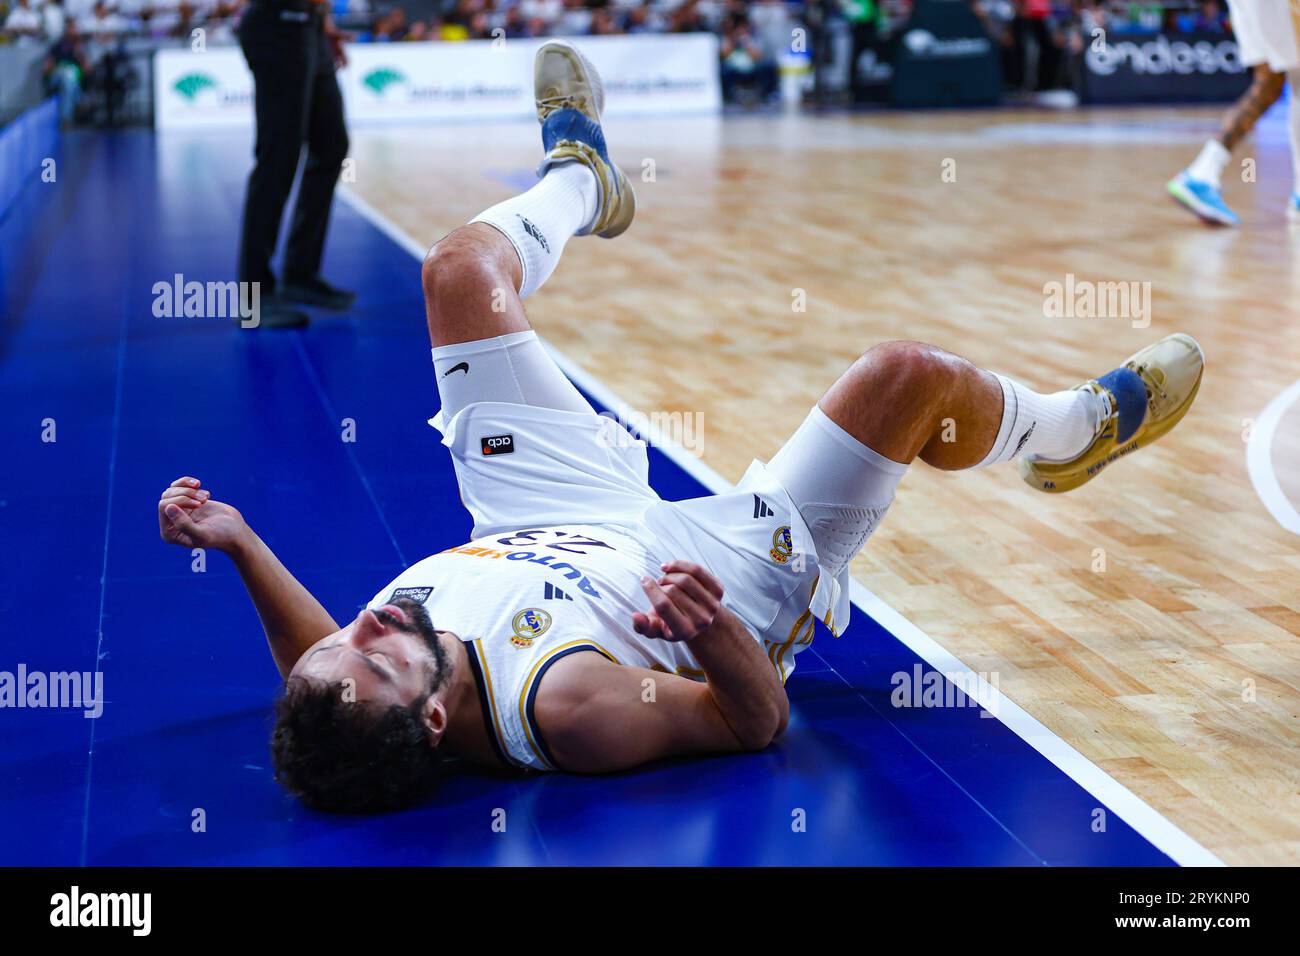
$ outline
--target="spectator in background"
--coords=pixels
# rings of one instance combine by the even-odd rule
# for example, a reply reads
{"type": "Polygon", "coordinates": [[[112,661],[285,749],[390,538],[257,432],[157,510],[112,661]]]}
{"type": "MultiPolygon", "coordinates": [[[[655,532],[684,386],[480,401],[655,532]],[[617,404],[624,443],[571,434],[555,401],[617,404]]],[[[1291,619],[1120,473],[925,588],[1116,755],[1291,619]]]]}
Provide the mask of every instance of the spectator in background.
{"type": "Polygon", "coordinates": [[[990,38],[998,46],[1003,86],[1008,89],[1019,88],[1023,77],[1023,65],[1020,59],[1021,55],[1014,29],[1014,24],[1017,14],[1016,5],[1010,0],[986,0],[974,4],[972,8],[990,38]]]}
{"type": "Polygon", "coordinates": [[[767,50],[775,52],[789,50],[792,42],[792,34],[796,24],[790,12],[790,7],[782,0],[759,0],[747,4],[749,21],[755,35],[767,50]]]}
{"type": "MultiPolygon", "coordinates": [[[[1218,33],[1225,33],[1227,20],[1225,12],[1219,0],[1202,0],[1194,19],[1191,30],[1195,32],[1218,33]]],[[[1296,11],[1293,4],[1292,11],[1294,16],[1296,11]]]]}
{"type": "Polygon", "coordinates": [[[63,4],[63,0],[46,0],[37,11],[41,14],[45,41],[52,43],[63,37],[66,20],[63,4]]]}
{"type": "Polygon", "coordinates": [[[708,32],[709,28],[708,24],[700,10],[699,0],[685,0],[671,13],[668,26],[669,31],[675,33],[708,32]]]}
{"type": "Polygon", "coordinates": [[[38,42],[43,38],[44,28],[43,19],[39,13],[30,6],[29,0],[17,0],[16,4],[10,11],[4,21],[3,28],[4,32],[22,42],[38,42]]]}
{"type": "Polygon", "coordinates": [[[584,0],[563,0],[563,11],[558,21],[555,25],[554,34],[561,36],[579,36],[591,33],[592,11],[585,6],[584,0]]]}
{"type": "Polygon", "coordinates": [[[518,5],[522,15],[530,23],[530,32],[536,36],[545,35],[551,25],[558,21],[563,11],[563,0],[520,0],[518,5]]]}
{"type": "Polygon", "coordinates": [[[66,23],[63,35],[51,46],[44,65],[44,73],[48,89],[59,97],[61,119],[68,125],[75,120],[81,97],[83,79],[89,68],[89,64],[75,20],[69,19],[66,23]]]}
{"type": "Polygon", "coordinates": [[[106,42],[110,41],[112,37],[122,33],[126,30],[127,24],[126,20],[111,10],[105,0],[100,0],[94,4],[90,14],[81,19],[78,25],[81,35],[106,42]]]}
{"type": "Polygon", "coordinates": [[[613,12],[606,6],[593,10],[590,26],[590,34],[595,35],[612,35],[621,33],[618,21],[613,12]]]}
{"type": "Polygon", "coordinates": [[[1061,81],[1061,66],[1065,38],[1053,22],[1051,0],[1017,0],[1017,14],[1013,28],[1017,51],[1017,76],[1013,85],[1026,92],[1042,91],[1057,88],[1061,81]]]}
{"type": "Polygon", "coordinates": [[[400,41],[405,37],[407,30],[406,14],[404,9],[396,7],[378,20],[372,37],[374,41],[381,42],[400,41]]]}
{"type": "Polygon", "coordinates": [[[480,4],[474,0],[458,0],[454,8],[447,15],[441,27],[440,38],[445,41],[462,41],[471,38],[471,23],[474,17],[479,10],[480,4]]]}
{"type": "Polygon", "coordinates": [[[662,15],[654,8],[649,0],[643,0],[640,4],[627,11],[625,22],[625,31],[629,34],[656,33],[663,32],[666,28],[666,22],[662,15]]]}
{"type": "Polygon", "coordinates": [[[760,104],[770,98],[777,88],[777,67],[754,38],[746,14],[742,12],[732,12],[725,17],[720,42],[721,69],[720,73],[723,96],[730,101],[735,101],[740,97],[760,104]]]}
{"type": "Polygon", "coordinates": [[[1078,10],[1081,34],[1085,43],[1090,43],[1101,35],[1104,35],[1108,27],[1110,16],[1106,8],[1095,0],[1081,0],[1078,10]]]}
{"type": "Polygon", "coordinates": [[[876,0],[843,0],[844,14],[852,32],[852,45],[849,63],[849,81],[855,103],[865,102],[865,85],[859,75],[860,63],[864,53],[870,51],[878,57],[884,53],[880,39],[881,9],[876,0]]]}
{"type": "Polygon", "coordinates": [[[527,38],[533,35],[523,12],[522,4],[515,4],[507,9],[501,22],[501,27],[506,38],[527,38]]]}

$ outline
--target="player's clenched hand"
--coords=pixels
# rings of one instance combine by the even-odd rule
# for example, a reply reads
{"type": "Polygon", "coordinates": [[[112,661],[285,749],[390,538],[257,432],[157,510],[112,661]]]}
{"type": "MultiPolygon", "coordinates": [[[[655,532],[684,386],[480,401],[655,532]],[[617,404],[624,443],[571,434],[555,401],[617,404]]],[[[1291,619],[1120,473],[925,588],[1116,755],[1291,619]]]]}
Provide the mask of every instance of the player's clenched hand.
{"type": "Polygon", "coordinates": [[[712,625],[721,608],[722,586],[716,577],[702,567],[687,561],[673,561],[660,566],[665,574],[656,581],[643,576],[641,584],[651,603],[652,611],[633,614],[633,628],[643,636],[677,642],[690,640],[700,635],[712,625]]]}
{"type": "Polygon", "coordinates": [[[228,551],[242,541],[249,531],[240,513],[229,505],[213,500],[207,490],[202,488],[199,480],[191,477],[181,477],[165,489],[158,503],[158,513],[161,537],[166,542],[189,548],[199,547],[228,551]]]}

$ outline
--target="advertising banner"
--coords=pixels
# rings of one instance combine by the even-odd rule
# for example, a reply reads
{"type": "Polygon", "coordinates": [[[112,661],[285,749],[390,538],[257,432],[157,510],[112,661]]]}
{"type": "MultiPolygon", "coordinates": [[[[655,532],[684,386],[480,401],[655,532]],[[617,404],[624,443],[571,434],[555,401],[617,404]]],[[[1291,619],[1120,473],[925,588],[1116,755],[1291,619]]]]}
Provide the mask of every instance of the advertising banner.
{"type": "Polygon", "coordinates": [[[895,46],[891,99],[895,105],[906,106],[993,105],[1001,98],[1001,77],[998,52],[979,19],[964,0],[918,0],[895,46]]]}
{"type": "MultiPolygon", "coordinates": [[[[351,44],[348,49],[349,66],[338,73],[349,122],[525,118],[533,115],[532,60],[540,40],[511,39],[455,42],[351,44]]],[[[608,116],[703,113],[720,110],[717,38],[710,34],[593,37],[581,38],[582,49],[600,72],[605,84],[608,116]]],[[[218,48],[200,52],[164,49],[155,55],[155,124],[159,129],[249,125],[252,121],[253,80],[238,48],[218,48]]]]}
{"type": "Polygon", "coordinates": [[[1168,102],[1200,102],[1229,101],[1239,96],[1250,84],[1250,70],[1241,64],[1236,40],[1224,34],[1153,34],[1110,36],[1105,42],[1090,43],[1085,54],[1082,99],[1091,103],[1168,102]]]}

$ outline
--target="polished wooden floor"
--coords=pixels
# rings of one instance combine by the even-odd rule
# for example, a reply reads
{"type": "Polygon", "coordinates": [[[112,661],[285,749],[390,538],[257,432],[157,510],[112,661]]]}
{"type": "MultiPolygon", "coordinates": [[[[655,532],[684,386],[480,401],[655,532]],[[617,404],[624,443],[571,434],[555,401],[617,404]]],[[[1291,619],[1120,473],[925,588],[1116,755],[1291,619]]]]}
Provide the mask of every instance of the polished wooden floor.
{"type": "MultiPolygon", "coordinates": [[[[1141,345],[1177,329],[1194,334],[1208,352],[1207,372],[1196,406],[1174,434],[1076,492],[1058,498],[1029,490],[1011,467],[954,475],[913,467],[885,524],[854,565],[860,580],[975,670],[997,673],[1004,693],[1228,863],[1300,863],[1300,539],[1275,523],[1247,477],[1245,437],[1254,418],[1300,374],[1300,238],[1282,212],[1292,179],[1284,126],[1269,122],[1240,155],[1257,160],[1255,182],[1230,181],[1225,193],[1246,224],[1234,231],[1204,228],[1166,198],[1162,182],[1188,161],[1215,125],[1212,110],[1076,112],[987,112],[816,118],[792,116],[610,124],[611,153],[637,178],[638,218],[618,241],[574,240],[556,276],[528,305],[533,324],[553,343],[638,410],[703,413],[703,460],[729,479],[738,479],[751,457],[769,457],[843,368],[870,344],[895,337],[931,341],[1046,390],[1106,371],[1141,345]],[[1128,317],[1046,317],[1044,285],[1077,281],[1150,283],[1149,328],[1128,317]]],[[[538,152],[536,127],[521,125],[356,129],[352,189],[416,240],[427,243],[528,183],[538,152]]],[[[1293,409],[1278,429],[1277,465],[1300,463],[1300,417],[1293,409]]],[[[1294,475],[1280,474],[1281,487],[1300,490],[1294,475]]]]}

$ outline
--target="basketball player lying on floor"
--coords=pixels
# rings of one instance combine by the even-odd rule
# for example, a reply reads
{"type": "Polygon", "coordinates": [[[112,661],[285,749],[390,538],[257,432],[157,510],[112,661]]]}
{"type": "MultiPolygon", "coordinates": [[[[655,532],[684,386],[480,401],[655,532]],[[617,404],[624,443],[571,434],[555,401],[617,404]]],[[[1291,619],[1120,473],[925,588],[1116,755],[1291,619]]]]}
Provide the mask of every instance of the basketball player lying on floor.
{"type": "Polygon", "coordinates": [[[1064,391],[1043,395],[932,346],[897,341],[872,347],[834,384],[770,463],[754,462],[735,491],[677,503],[661,501],[648,484],[645,446],[591,408],[551,360],[530,328],[521,302],[550,276],[570,235],[619,236],[632,222],[635,200],[627,178],[607,157],[599,121],[603,98],[599,77],[573,46],[551,40],[536,55],[536,96],[546,154],[537,186],[488,210],[434,245],[422,269],[441,409],[434,421],[451,452],[463,500],[475,520],[473,539],[408,567],[343,628],[292,576],[231,506],[214,501],[196,478],[180,478],[158,502],[162,538],[184,547],[216,548],[231,556],[260,615],[274,660],[286,680],[271,744],[278,780],[312,807],[351,811],[395,809],[431,792],[444,753],[482,764],[583,772],[616,771],[669,755],[762,750],[784,731],[789,711],[784,683],[819,620],[837,634],[849,617],[847,568],[888,509],[897,483],[914,458],[944,470],[981,467],[1020,458],[1023,478],[1037,489],[1066,492],[1168,431],[1189,410],[1202,376],[1203,356],[1194,339],[1175,334],[1143,350],[1111,373],[1064,391]],[[945,441],[944,420],[958,422],[955,440],[945,441]]]}

